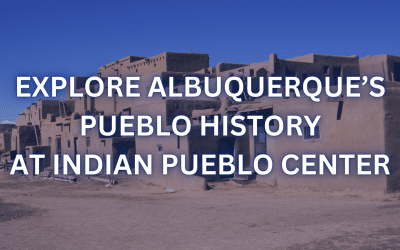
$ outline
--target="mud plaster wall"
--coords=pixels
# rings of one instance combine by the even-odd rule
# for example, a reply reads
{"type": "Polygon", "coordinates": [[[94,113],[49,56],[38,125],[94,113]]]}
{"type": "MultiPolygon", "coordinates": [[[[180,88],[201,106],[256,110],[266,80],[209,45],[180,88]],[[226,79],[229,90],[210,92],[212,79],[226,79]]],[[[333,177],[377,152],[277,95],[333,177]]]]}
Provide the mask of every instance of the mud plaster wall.
{"type": "Polygon", "coordinates": [[[392,191],[400,188],[400,125],[400,115],[398,111],[400,106],[400,90],[399,86],[394,87],[386,88],[386,92],[384,98],[384,105],[385,139],[385,147],[386,153],[390,158],[390,172],[391,174],[388,178],[388,191],[392,191]]]}
{"type": "Polygon", "coordinates": [[[19,126],[17,130],[18,130],[17,135],[17,153],[20,154],[22,154],[24,158],[26,153],[25,151],[25,147],[28,146],[36,146],[37,144],[34,130],[34,126],[28,126],[30,125],[26,126],[19,126]]]}
{"type": "MultiPolygon", "coordinates": [[[[279,187],[304,187],[330,189],[341,189],[346,188],[373,191],[386,191],[386,176],[382,173],[378,176],[357,176],[356,171],[356,160],[350,161],[350,175],[345,177],[343,160],[337,159],[337,176],[331,176],[325,168],[325,176],[305,176],[301,174],[301,154],[326,154],[329,160],[332,154],[385,154],[383,98],[371,98],[368,93],[370,88],[361,88],[361,98],[344,98],[343,103],[343,109],[341,119],[337,121],[338,102],[328,100],[326,96],[321,98],[321,103],[315,103],[306,98],[293,98],[274,101],[273,114],[282,117],[285,121],[287,115],[310,116],[313,120],[316,115],[322,115],[319,122],[321,139],[313,141],[305,141],[302,136],[295,135],[291,137],[287,136],[285,131],[282,135],[275,137],[267,136],[267,153],[272,157],[274,164],[274,171],[269,175],[261,178],[257,177],[260,182],[276,176],[279,187]],[[300,157],[299,161],[288,161],[288,167],[291,171],[296,167],[300,168],[300,173],[294,176],[287,176],[281,169],[281,161],[288,153],[294,153],[300,157]]],[[[312,167],[309,169],[318,171],[318,167],[312,167]]],[[[302,131],[306,124],[303,118],[302,131]]],[[[373,170],[372,166],[364,170],[373,170]]]]}
{"type": "MultiPolygon", "coordinates": [[[[219,149],[219,140],[221,136],[213,136],[211,129],[206,129],[206,134],[209,136],[201,136],[200,126],[191,127],[192,129],[189,135],[189,151],[190,165],[190,169],[193,169],[193,154],[198,154],[198,167],[196,175],[204,177],[208,181],[213,181],[221,179],[218,175],[202,175],[202,171],[201,168],[202,164],[202,160],[201,155],[204,154],[214,154],[218,155],[219,149]]],[[[218,171],[218,166],[213,167],[206,168],[210,171],[218,171]]],[[[218,130],[222,131],[221,125],[218,130]]],[[[215,164],[217,164],[217,159],[214,160],[215,164]]]]}
{"type": "Polygon", "coordinates": [[[2,132],[4,133],[0,133],[0,145],[1,143],[0,149],[0,153],[3,152],[7,152],[11,150],[11,132],[2,132]]]}
{"type": "MultiPolygon", "coordinates": [[[[51,150],[50,146],[29,146],[27,147],[26,148],[26,153],[29,155],[34,154],[38,154],[43,155],[46,157],[43,159],[39,160],[40,165],[39,166],[39,171],[41,172],[46,168],[51,166],[50,154],[51,150]]],[[[35,159],[30,158],[26,158],[26,165],[28,170],[29,176],[33,176],[35,171],[34,172],[35,159]]]]}
{"type": "MultiPolygon", "coordinates": [[[[189,159],[190,169],[194,169],[193,155],[196,154],[198,155],[198,167],[196,175],[204,177],[208,181],[215,181],[220,179],[222,177],[218,174],[219,170],[219,155],[221,150],[220,145],[220,140],[224,138],[230,140],[234,141],[234,149],[235,163],[239,162],[238,161],[238,155],[241,154],[243,155],[243,165],[244,169],[251,169],[251,159],[249,139],[249,132],[240,137],[228,136],[222,136],[222,125],[220,124],[218,128],[218,136],[214,136],[213,129],[206,128],[206,136],[201,136],[201,126],[194,126],[188,136],[189,142],[189,159]],[[203,165],[202,156],[204,154],[211,154],[216,155],[214,162],[215,166],[206,167],[208,171],[216,171],[217,175],[204,175],[202,169],[202,163],[203,165]]],[[[232,130],[233,128],[230,124],[228,127],[228,131],[232,130]]],[[[236,169],[239,164],[235,164],[236,169]]],[[[211,162],[213,160],[207,160],[211,162]]],[[[237,168],[235,172],[238,172],[237,168]]]]}
{"type": "MultiPolygon", "coordinates": [[[[59,101],[57,100],[42,100],[38,102],[38,107],[41,108],[41,117],[39,117],[40,120],[45,119],[47,118],[47,114],[54,114],[56,117],[60,115],[59,112],[59,101]]],[[[39,115],[39,112],[38,113],[39,115]]]]}

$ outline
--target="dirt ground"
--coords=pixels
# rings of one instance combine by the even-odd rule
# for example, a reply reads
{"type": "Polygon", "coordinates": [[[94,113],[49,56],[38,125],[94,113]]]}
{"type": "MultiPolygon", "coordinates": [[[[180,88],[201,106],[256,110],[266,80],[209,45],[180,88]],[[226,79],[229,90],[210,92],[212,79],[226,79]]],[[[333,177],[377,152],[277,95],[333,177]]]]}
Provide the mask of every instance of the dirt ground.
{"type": "Polygon", "coordinates": [[[112,187],[105,187],[105,183],[92,180],[85,180],[74,183],[51,180],[40,180],[28,181],[22,176],[10,176],[3,171],[0,175],[0,249],[400,249],[400,194],[372,194],[356,193],[348,191],[332,192],[303,189],[290,189],[282,190],[255,182],[245,185],[235,183],[231,181],[212,183],[209,191],[193,191],[179,190],[175,192],[167,192],[166,188],[138,180],[133,177],[121,177],[118,184],[112,187]]]}

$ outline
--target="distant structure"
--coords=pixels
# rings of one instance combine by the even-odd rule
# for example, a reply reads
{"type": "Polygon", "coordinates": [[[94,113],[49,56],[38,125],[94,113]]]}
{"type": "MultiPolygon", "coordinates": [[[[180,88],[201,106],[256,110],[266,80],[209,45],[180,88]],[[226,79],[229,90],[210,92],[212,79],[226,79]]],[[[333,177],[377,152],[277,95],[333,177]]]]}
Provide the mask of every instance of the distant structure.
{"type": "MultiPolygon", "coordinates": [[[[34,161],[27,156],[33,153],[46,154],[46,160],[42,162],[41,171],[53,168],[53,156],[68,154],[75,160],[75,154],[97,154],[105,160],[105,155],[110,154],[114,167],[120,154],[125,154],[133,169],[135,153],[141,155],[144,160],[149,153],[153,156],[153,177],[147,177],[160,184],[179,187],[196,183],[201,186],[207,181],[217,181],[223,178],[250,178],[236,174],[229,176],[207,176],[199,169],[195,177],[184,176],[177,171],[164,177],[161,172],[162,154],[186,155],[186,165],[188,170],[193,168],[193,154],[230,154],[238,161],[238,155],[242,153],[245,169],[254,171],[253,160],[259,154],[270,154],[274,163],[273,172],[266,176],[251,176],[258,181],[281,187],[303,187],[338,190],[346,188],[360,190],[388,192],[400,188],[400,84],[400,57],[389,55],[368,56],[360,59],[356,56],[345,57],[311,54],[286,60],[278,59],[277,54],[271,54],[268,61],[248,65],[244,64],[220,63],[214,67],[209,67],[209,54],[166,52],[152,57],[129,56],[100,67],[97,76],[104,78],[117,75],[123,79],[128,76],[141,76],[141,98],[119,98],[115,92],[113,97],[91,98],[85,94],[83,98],[71,98],[67,91],[67,100],[38,100],[21,113],[14,128],[6,130],[0,134],[1,163],[12,162],[16,154],[22,154],[31,167],[34,161]],[[146,94],[155,76],[165,79],[174,75],[176,92],[184,92],[184,76],[210,77],[211,87],[218,75],[224,80],[231,76],[239,76],[247,85],[247,76],[257,85],[260,75],[265,78],[265,90],[270,76],[294,76],[303,79],[313,75],[322,79],[328,76],[332,78],[362,75],[383,77],[386,93],[383,98],[371,98],[368,93],[371,89],[361,87],[361,98],[332,98],[322,95],[320,103],[314,103],[307,97],[271,98],[264,96],[252,98],[244,94],[245,101],[237,103],[222,94],[217,99],[204,96],[195,99],[154,97],[148,98],[146,94]],[[284,119],[289,115],[321,115],[316,135],[309,136],[307,124],[301,124],[304,137],[282,135],[275,137],[267,136],[262,124],[257,125],[258,135],[253,137],[249,132],[240,137],[208,134],[200,137],[199,117],[205,115],[209,118],[215,116],[232,116],[236,114],[269,116],[278,115],[284,119]],[[343,153],[362,154],[385,154],[390,156],[390,175],[366,176],[355,175],[356,160],[350,161],[350,175],[344,175],[344,161],[337,161],[337,176],[332,176],[329,172],[320,176],[287,175],[282,172],[280,164],[282,158],[289,153],[300,155],[309,153],[330,155],[343,153]],[[180,137],[172,134],[168,137],[123,137],[118,134],[109,138],[101,136],[97,126],[89,131],[86,137],[81,136],[81,115],[102,115],[110,120],[112,115],[150,115],[156,122],[156,116],[162,115],[162,131],[171,131],[172,119],[178,115],[185,115],[191,118],[192,130],[188,136],[180,137]]],[[[84,93],[84,83],[88,77],[75,77],[75,93],[84,93]]],[[[252,123],[245,121],[246,131],[253,131],[252,123]]],[[[301,164],[301,160],[291,162],[289,167],[294,168],[301,164]]],[[[278,124],[270,124],[272,131],[278,124]]]]}

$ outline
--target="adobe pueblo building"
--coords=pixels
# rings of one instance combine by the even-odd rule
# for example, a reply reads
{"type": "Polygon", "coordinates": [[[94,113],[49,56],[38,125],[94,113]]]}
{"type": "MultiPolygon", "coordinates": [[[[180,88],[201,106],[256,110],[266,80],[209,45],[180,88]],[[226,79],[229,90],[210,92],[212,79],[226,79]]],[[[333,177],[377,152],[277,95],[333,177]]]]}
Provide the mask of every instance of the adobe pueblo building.
{"type": "MultiPolygon", "coordinates": [[[[346,188],[358,190],[389,192],[400,188],[400,129],[398,125],[400,121],[400,87],[400,57],[388,55],[368,56],[361,59],[357,56],[346,57],[311,54],[286,60],[278,59],[277,54],[271,54],[268,61],[248,65],[242,64],[220,63],[214,67],[209,67],[209,54],[167,52],[151,57],[129,56],[100,67],[97,76],[104,79],[115,75],[123,79],[129,76],[140,76],[140,98],[118,97],[116,91],[112,97],[102,96],[95,98],[86,95],[84,86],[88,77],[75,77],[74,93],[84,93],[83,97],[71,97],[67,86],[67,100],[39,100],[23,111],[11,132],[5,132],[0,135],[3,145],[2,161],[12,162],[16,154],[22,154],[31,167],[34,159],[28,159],[29,154],[43,153],[47,159],[41,162],[41,171],[53,168],[54,156],[67,154],[76,162],[76,155],[96,154],[106,161],[106,155],[111,155],[111,162],[115,168],[120,155],[126,155],[131,168],[136,168],[134,155],[140,155],[145,161],[148,155],[152,155],[153,174],[149,177],[141,170],[139,177],[173,188],[204,188],[206,181],[216,181],[226,178],[246,179],[251,178],[280,187],[304,187],[339,190],[346,188]],[[203,95],[196,98],[147,96],[154,77],[161,77],[166,91],[169,91],[168,78],[174,76],[174,93],[182,93],[185,87],[184,77],[195,76],[202,80],[199,86],[204,86],[204,79],[209,78],[211,92],[215,91],[218,76],[223,80],[236,75],[246,84],[258,86],[260,77],[264,77],[264,89],[268,88],[268,78],[276,76],[305,78],[313,76],[323,79],[328,76],[334,79],[355,76],[380,76],[384,78],[385,95],[381,99],[369,96],[371,88],[365,87],[360,88],[361,98],[349,98],[344,95],[334,98],[321,94],[318,104],[303,94],[297,98],[294,93],[282,98],[270,98],[265,95],[255,98],[249,96],[246,92],[241,96],[243,102],[236,102],[223,93],[213,98],[203,95]],[[162,131],[171,132],[173,118],[183,114],[191,119],[191,132],[186,136],[177,136],[173,133],[169,136],[121,136],[118,131],[112,136],[101,136],[98,126],[87,131],[86,136],[81,136],[81,119],[82,115],[93,115],[98,121],[100,116],[104,117],[107,132],[112,116],[131,115],[135,116],[148,115],[152,117],[153,122],[157,121],[157,115],[161,117],[162,131]],[[315,117],[321,115],[314,135],[310,135],[310,128],[303,118],[300,125],[302,136],[295,133],[291,137],[284,133],[277,136],[269,136],[265,133],[264,124],[242,121],[247,131],[243,136],[224,135],[220,133],[216,136],[208,129],[205,137],[201,135],[201,117],[205,116],[208,122],[212,122],[214,117],[232,117],[236,115],[256,115],[267,118],[275,114],[284,120],[290,115],[315,117]],[[162,174],[162,158],[163,154],[185,155],[185,165],[187,170],[193,169],[193,155],[216,154],[227,154],[233,156],[235,165],[241,162],[245,170],[253,171],[251,176],[241,176],[236,172],[231,175],[205,175],[200,167],[193,176],[186,176],[181,173],[179,166],[170,169],[167,176],[162,174]],[[324,175],[319,174],[318,154],[325,154],[330,161],[333,154],[387,154],[390,159],[389,167],[390,175],[383,174],[363,176],[357,175],[357,159],[349,159],[347,167],[344,159],[337,159],[335,176],[326,169],[324,175]],[[302,155],[315,153],[315,175],[286,175],[279,164],[286,154],[302,155]],[[253,158],[261,154],[268,154],[274,162],[273,170],[267,175],[255,175],[253,158]],[[259,131],[255,137],[251,131],[259,131]]],[[[301,168],[301,159],[288,161],[288,169],[301,168]]],[[[268,125],[275,132],[279,125],[276,121],[268,125]]],[[[218,130],[223,131],[223,121],[219,119],[218,130]]],[[[268,166],[261,160],[258,168],[264,169],[268,166]]],[[[330,88],[338,88],[335,80],[330,88]]],[[[374,172],[373,166],[363,168],[374,172]]],[[[100,86],[92,85],[92,89],[96,90],[100,86]]],[[[84,169],[83,156],[80,166],[84,169]]],[[[276,92],[285,92],[283,87],[276,92]]],[[[218,167],[218,156],[214,163],[218,167]]],[[[137,131],[135,125],[131,131],[137,131]]],[[[199,156],[199,166],[202,160],[199,156]]]]}

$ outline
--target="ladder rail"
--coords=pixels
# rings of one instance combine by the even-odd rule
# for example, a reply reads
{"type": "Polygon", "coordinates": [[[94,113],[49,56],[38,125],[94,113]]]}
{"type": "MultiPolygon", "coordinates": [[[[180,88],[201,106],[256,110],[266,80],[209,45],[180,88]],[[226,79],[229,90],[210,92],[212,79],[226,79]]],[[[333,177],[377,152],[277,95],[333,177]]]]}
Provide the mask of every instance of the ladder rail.
{"type": "Polygon", "coordinates": [[[37,145],[40,146],[41,144],[41,140],[39,140],[38,133],[36,126],[37,125],[33,125],[34,127],[34,129],[36,140],[37,145]]]}
{"type": "Polygon", "coordinates": [[[64,101],[62,97],[60,97],[59,102],[59,112],[61,117],[66,117],[67,115],[66,110],[66,106],[64,101]]]}

